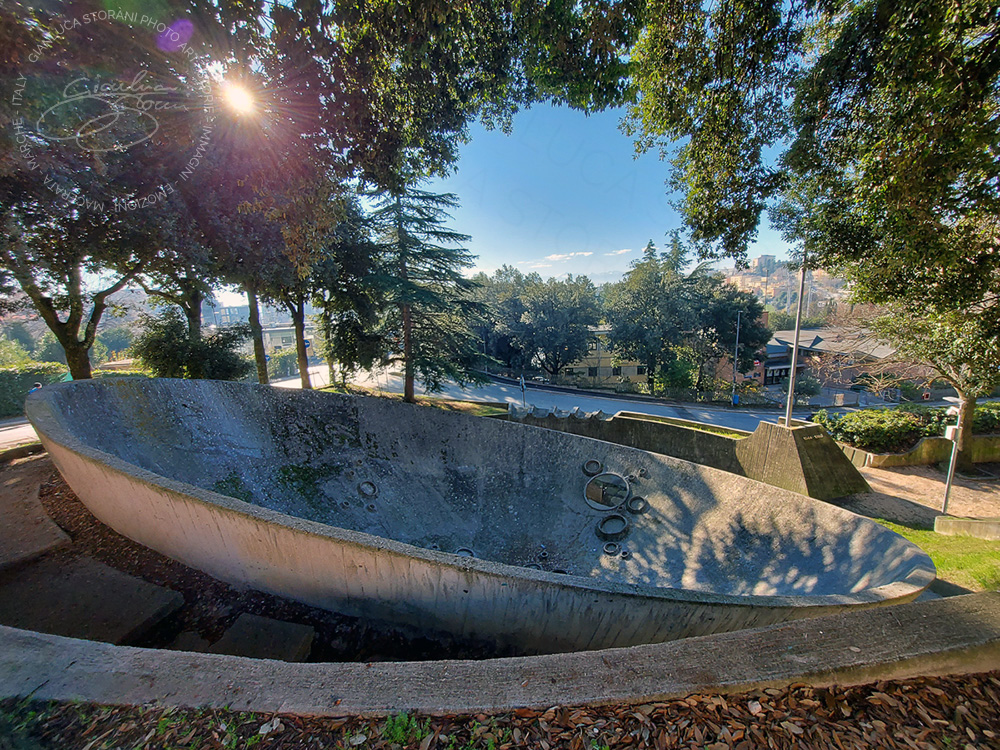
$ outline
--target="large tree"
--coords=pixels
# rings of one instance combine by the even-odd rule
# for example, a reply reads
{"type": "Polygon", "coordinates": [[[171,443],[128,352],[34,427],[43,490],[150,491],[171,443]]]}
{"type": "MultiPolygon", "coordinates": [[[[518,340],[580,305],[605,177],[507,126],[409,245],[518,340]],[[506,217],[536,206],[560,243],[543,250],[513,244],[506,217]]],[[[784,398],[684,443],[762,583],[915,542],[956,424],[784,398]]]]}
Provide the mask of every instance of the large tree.
{"type": "Polygon", "coordinates": [[[395,340],[394,351],[389,353],[388,362],[401,362],[404,373],[404,400],[415,401],[414,383],[418,377],[429,390],[438,390],[447,377],[465,382],[479,378],[477,369],[482,360],[475,336],[468,325],[482,313],[472,294],[474,283],[461,272],[472,265],[470,253],[460,245],[470,238],[447,227],[448,210],[457,206],[457,198],[450,194],[435,194],[412,187],[381,194],[369,219],[370,231],[382,261],[381,284],[389,309],[384,317],[388,335],[395,340]]]}
{"type": "Polygon", "coordinates": [[[956,309],[982,299],[996,282],[999,261],[997,219],[1000,202],[1000,118],[996,117],[1000,94],[1000,11],[991,0],[836,0],[825,3],[729,0],[707,5],[698,0],[651,0],[642,36],[633,54],[638,97],[630,109],[630,123],[640,148],[681,146],[674,154],[673,184],[683,192],[684,215],[696,239],[710,244],[709,250],[742,259],[764,209],[781,195],[788,206],[801,207],[800,220],[782,219],[791,239],[807,242],[823,264],[848,274],[858,295],[874,301],[922,297],[942,309],[956,309]]]}
{"type": "Polygon", "coordinates": [[[482,272],[473,277],[478,287],[475,293],[484,310],[483,316],[473,327],[481,341],[485,355],[514,370],[522,370],[531,363],[533,352],[522,347],[525,328],[522,319],[525,312],[524,295],[527,286],[542,283],[541,277],[536,273],[526,275],[514,267],[505,264],[490,276],[482,272]]]}
{"type": "Polygon", "coordinates": [[[516,338],[523,349],[533,354],[540,367],[555,379],[564,367],[584,357],[594,336],[593,329],[600,320],[600,311],[596,289],[588,276],[569,276],[565,279],[552,278],[545,282],[538,280],[527,284],[521,296],[521,303],[524,308],[521,319],[521,329],[516,338]]]}
{"type": "Polygon", "coordinates": [[[863,370],[885,381],[914,380],[928,385],[935,380],[942,380],[954,387],[960,398],[958,422],[960,436],[958,459],[961,466],[972,464],[968,449],[972,431],[977,399],[989,395],[1000,383],[1000,304],[995,297],[961,310],[938,311],[926,302],[898,302],[865,310],[853,321],[865,334],[859,338],[859,351],[871,348],[873,342],[889,342],[893,349],[892,353],[877,361],[864,366],[863,370]]]}
{"type": "Polygon", "coordinates": [[[717,274],[707,274],[695,279],[691,291],[691,300],[695,315],[695,327],[681,338],[696,372],[695,388],[703,391],[705,375],[713,374],[719,362],[733,357],[738,340],[739,346],[736,372],[746,372],[752,368],[753,362],[772,336],[763,323],[763,306],[753,293],[740,290],[717,274]]]}
{"type": "Polygon", "coordinates": [[[0,222],[4,227],[0,245],[1,285],[17,284],[64,348],[71,372],[76,379],[90,377],[89,353],[110,295],[131,282],[170,241],[170,224],[163,211],[148,206],[168,197],[210,120],[202,85],[214,41],[229,38],[239,46],[250,43],[259,7],[251,4],[223,9],[211,2],[177,2],[162,8],[167,22],[181,25],[165,29],[107,7],[102,3],[81,0],[65,3],[14,3],[0,7],[0,75],[15,86],[0,102],[0,222]]]}

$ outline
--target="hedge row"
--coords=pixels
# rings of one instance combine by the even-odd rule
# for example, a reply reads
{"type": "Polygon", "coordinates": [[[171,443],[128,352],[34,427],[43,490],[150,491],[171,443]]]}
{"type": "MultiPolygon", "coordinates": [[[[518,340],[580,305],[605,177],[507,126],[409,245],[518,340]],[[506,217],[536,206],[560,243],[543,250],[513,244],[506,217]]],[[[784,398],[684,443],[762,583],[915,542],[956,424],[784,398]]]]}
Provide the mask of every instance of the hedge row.
{"type": "MultiPolygon", "coordinates": [[[[24,399],[37,381],[47,385],[65,380],[68,374],[68,368],[65,364],[50,362],[31,362],[17,366],[0,368],[0,418],[24,415],[24,399]]],[[[123,377],[151,377],[147,371],[137,369],[107,370],[93,369],[94,378],[123,377]]]]}
{"type": "Polygon", "coordinates": [[[45,385],[61,381],[65,378],[68,372],[66,365],[49,362],[42,363],[36,362],[31,362],[19,366],[0,368],[0,417],[23,416],[25,397],[37,381],[45,385]]]}
{"type": "MultiPolygon", "coordinates": [[[[822,424],[834,439],[860,449],[878,453],[901,452],[911,449],[921,438],[943,436],[945,426],[956,422],[956,417],[948,416],[946,407],[905,406],[897,408],[867,409],[842,415],[830,414],[823,409],[814,416],[813,421],[822,424]]],[[[1000,432],[1000,402],[987,402],[977,405],[973,422],[973,433],[978,434],[991,434],[1000,432]]]]}

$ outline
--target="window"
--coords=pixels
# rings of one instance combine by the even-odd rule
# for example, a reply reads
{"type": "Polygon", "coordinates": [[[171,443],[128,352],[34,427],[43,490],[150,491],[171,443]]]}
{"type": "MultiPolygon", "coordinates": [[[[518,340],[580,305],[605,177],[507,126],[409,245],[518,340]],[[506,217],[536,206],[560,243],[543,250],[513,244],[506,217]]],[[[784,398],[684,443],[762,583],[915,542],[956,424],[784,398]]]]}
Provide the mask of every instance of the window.
{"type": "Polygon", "coordinates": [[[644,366],[637,366],[637,373],[635,374],[642,376],[642,375],[646,375],[646,367],[644,366]]]}
{"type": "Polygon", "coordinates": [[[596,367],[588,367],[588,377],[593,377],[591,378],[597,377],[598,373],[598,368],[596,367]]]}
{"type": "Polygon", "coordinates": [[[620,376],[622,372],[622,368],[619,366],[617,366],[612,368],[612,376],[620,376]]]}
{"type": "Polygon", "coordinates": [[[291,336],[282,336],[281,339],[281,343],[284,344],[288,344],[292,343],[293,340],[291,336]]]}

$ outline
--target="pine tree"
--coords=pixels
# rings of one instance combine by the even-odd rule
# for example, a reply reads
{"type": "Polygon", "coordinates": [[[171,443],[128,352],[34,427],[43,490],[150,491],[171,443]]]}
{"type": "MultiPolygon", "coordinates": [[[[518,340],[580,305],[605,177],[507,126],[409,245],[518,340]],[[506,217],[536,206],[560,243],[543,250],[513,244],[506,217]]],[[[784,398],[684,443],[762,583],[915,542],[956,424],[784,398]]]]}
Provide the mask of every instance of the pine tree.
{"type": "Polygon", "coordinates": [[[448,210],[458,206],[457,197],[452,194],[436,194],[405,186],[401,191],[381,194],[369,222],[384,264],[382,282],[390,307],[384,322],[389,337],[396,342],[396,351],[390,354],[389,361],[403,362],[405,383],[404,400],[414,402],[414,382],[417,376],[428,390],[439,390],[446,377],[465,382],[480,379],[474,368],[481,363],[478,341],[468,325],[481,311],[471,295],[476,283],[462,276],[462,269],[472,267],[473,255],[460,245],[471,237],[446,228],[445,223],[450,217],[448,210]]]}

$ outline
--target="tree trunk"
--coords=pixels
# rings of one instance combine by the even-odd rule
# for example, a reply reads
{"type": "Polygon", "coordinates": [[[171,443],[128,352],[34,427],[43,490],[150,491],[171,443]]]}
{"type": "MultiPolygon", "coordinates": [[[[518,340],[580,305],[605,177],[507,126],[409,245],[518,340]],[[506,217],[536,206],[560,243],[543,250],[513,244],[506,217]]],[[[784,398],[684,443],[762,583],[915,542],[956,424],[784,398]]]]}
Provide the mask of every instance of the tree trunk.
{"type": "Polygon", "coordinates": [[[255,289],[249,285],[244,285],[244,289],[248,299],[249,311],[249,322],[253,346],[259,384],[269,384],[269,379],[266,354],[264,347],[257,295],[255,289]]]}
{"type": "Polygon", "coordinates": [[[646,364],[647,368],[647,384],[649,388],[650,395],[654,396],[656,395],[655,384],[655,380],[656,358],[651,355],[648,359],[646,364]]]}
{"type": "Polygon", "coordinates": [[[404,384],[404,401],[415,404],[414,371],[412,357],[412,326],[410,305],[402,305],[403,331],[404,384]]]}
{"type": "Polygon", "coordinates": [[[959,430],[958,452],[956,458],[956,469],[962,471],[970,471],[974,468],[971,456],[971,441],[976,404],[976,399],[971,396],[966,396],[959,390],[960,403],[957,426],[959,430]]]}
{"type": "Polygon", "coordinates": [[[198,289],[193,287],[185,290],[183,297],[184,302],[181,306],[187,319],[189,339],[192,343],[201,341],[202,335],[201,329],[203,293],[198,289]]]}
{"type": "Polygon", "coordinates": [[[295,334],[298,364],[302,389],[312,389],[309,373],[308,354],[305,344],[305,323],[304,300],[300,297],[295,304],[288,305],[292,315],[295,334]]]}
{"type": "Polygon", "coordinates": [[[89,348],[80,342],[61,342],[64,348],[67,362],[71,375],[74,380],[88,379],[92,378],[92,373],[91,364],[89,358],[89,348]]]}

